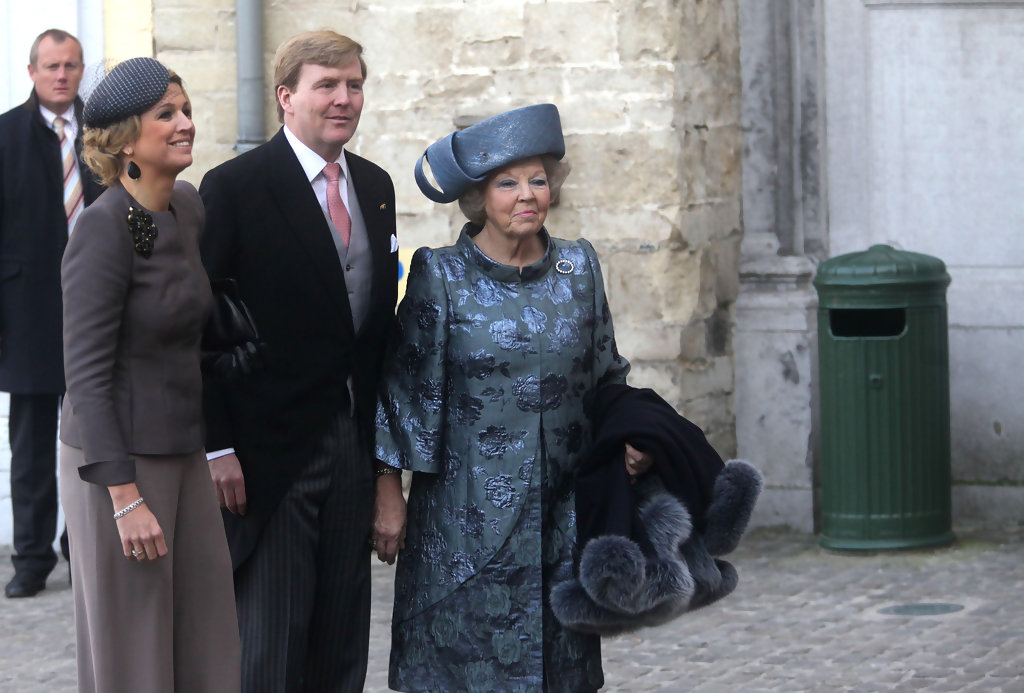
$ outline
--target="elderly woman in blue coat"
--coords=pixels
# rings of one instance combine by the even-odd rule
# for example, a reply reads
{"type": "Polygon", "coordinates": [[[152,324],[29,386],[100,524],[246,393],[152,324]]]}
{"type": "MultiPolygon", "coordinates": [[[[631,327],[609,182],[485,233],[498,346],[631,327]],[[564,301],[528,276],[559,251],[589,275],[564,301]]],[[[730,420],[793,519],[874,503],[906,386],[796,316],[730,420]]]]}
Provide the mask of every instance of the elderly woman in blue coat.
{"type": "MultiPolygon", "coordinates": [[[[430,146],[416,166],[416,180],[425,195],[436,202],[458,201],[468,220],[454,246],[415,252],[382,380],[377,432],[378,496],[373,543],[381,560],[392,561],[399,549],[389,685],[396,690],[593,691],[603,686],[599,637],[563,629],[547,606],[551,585],[571,577],[576,548],[573,475],[591,435],[587,404],[603,384],[624,382],[629,366],[617,351],[598,258],[589,242],[552,237],[543,224],[568,170],[558,110],[547,103],[508,112],[452,134],[430,146]],[[398,470],[414,471],[406,515],[398,470]],[[424,173],[425,159],[437,188],[424,173]]],[[[625,463],[630,474],[645,472],[651,462],[627,445],[625,463]]]]}

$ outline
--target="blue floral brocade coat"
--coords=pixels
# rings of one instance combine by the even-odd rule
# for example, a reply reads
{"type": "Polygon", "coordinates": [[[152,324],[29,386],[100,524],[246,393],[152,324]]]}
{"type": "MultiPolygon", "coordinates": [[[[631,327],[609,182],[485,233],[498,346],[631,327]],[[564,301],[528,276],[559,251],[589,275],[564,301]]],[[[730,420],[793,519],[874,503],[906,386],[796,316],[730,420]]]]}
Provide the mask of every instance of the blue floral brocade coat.
{"type": "Polygon", "coordinates": [[[599,638],[563,630],[546,605],[551,584],[571,577],[576,535],[572,477],[581,452],[591,437],[586,407],[594,390],[608,382],[624,382],[630,365],[618,355],[597,256],[589,242],[559,240],[540,230],[547,249],[543,259],[521,270],[493,262],[477,248],[471,237],[478,229],[468,224],[454,246],[431,250],[422,247],[414,256],[385,372],[377,418],[377,458],[415,472],[409,500],[406,546],[399,558],[393,626],[390,686],[401,691],[594,691],[602,685],[599,638]]]}

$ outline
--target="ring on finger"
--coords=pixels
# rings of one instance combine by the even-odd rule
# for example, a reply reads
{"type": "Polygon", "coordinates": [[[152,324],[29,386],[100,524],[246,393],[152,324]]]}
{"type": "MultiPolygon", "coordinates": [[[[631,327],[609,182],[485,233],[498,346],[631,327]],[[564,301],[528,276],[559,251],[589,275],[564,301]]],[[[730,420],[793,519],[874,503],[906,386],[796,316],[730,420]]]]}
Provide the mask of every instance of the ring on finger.
{"type": "Polygon", "coordinates": [[[133,549],[131,553],[133,558],[137,559],[138,560],[144,555],[144,551],[139,549],[133,549]]]}

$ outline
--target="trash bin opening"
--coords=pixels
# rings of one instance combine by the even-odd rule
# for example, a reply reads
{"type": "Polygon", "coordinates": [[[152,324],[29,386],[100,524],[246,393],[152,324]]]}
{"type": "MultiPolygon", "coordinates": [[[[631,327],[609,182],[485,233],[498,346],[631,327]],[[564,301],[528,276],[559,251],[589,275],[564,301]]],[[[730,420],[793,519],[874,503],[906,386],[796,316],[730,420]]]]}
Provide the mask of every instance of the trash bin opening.
{"type": "Polygon", "coordinates": [[[836,337],[895,337],[900,335],[904,332],[906,325],[906,316],[904,308],[893,308],[889,309],[829,309],[830,328],[832,335],[836,337]]]}

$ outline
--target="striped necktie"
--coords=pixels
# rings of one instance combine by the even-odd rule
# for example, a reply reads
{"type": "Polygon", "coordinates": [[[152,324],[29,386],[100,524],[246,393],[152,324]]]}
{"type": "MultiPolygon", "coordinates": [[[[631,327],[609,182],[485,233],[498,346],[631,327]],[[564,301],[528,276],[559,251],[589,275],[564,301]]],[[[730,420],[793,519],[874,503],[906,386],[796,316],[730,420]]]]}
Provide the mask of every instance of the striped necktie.
{"type": "Polygon", "coordinates": [[[84,200],[80,176],[76,158],[73,140],[67,136],[65,129],[67,121],[61,117],[56,117],[54,121],[54,128],[60,139],[63,167],[64,206],[66,214],[67,224],[69,234],[73,231],[74,225],[84,206],[84,200]]]}

